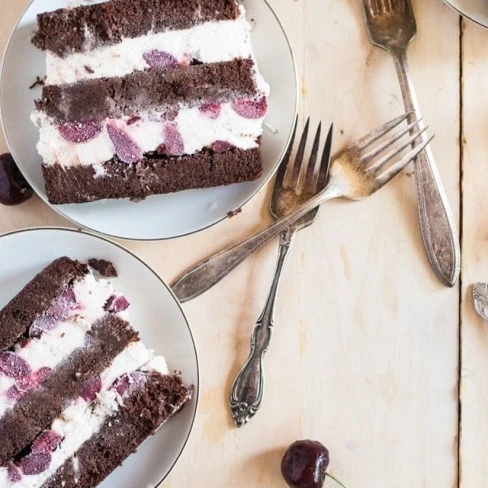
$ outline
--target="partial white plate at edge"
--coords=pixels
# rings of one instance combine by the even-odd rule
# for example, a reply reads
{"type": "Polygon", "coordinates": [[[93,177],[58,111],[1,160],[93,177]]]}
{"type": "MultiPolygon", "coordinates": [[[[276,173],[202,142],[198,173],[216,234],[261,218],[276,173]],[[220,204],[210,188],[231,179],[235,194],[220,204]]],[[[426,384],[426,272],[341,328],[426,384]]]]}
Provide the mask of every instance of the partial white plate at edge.
{"type": "Polygon", "coordinates": [[[182,370],[185,384],[195,386],[194,398],[175,417],[171,419],[153,436],[146,441],[137,452],[129,458],[101,484],[99,488],[137,488],[156,487],[169,473],[183,451],[193,425],[198,401],[199,383],[198,360],[192,334],[182,309],[169,289],[151,269],[129,251],[103,238],[86,233],[67,229],[41,228],[14,232],[0,237],[0,309],[21,290],[23,286],[48,264],[59,257],[64,256],[85,261],[92,257],[111,260],[119,271],[119,277],[112,280],[116,289],[124,294],[131,303],[129,310],[131,324],[138,330],[145,345],[165,357],[170,368],[182,370]]]}
{"type": "Polygon", "coordinates": [[[460,14],[478,24],[484,27],[488,28],[488,2],[485,0],[444,0],[446,4],[450,6],[460,14]]]}
{"type": "MultiPolygon", "coordinates": [[[[264,129],[262,150],[264,167],[263,175],[258,181],[216,188],[193,190],[167,195],[152,196],[141,202],[135,203],[125,200],[96,202],[78,205],[52,206],[61,214],[81,227],[113,237],[140,240],[153,240],[177,237],[200,231],[226,218],[228,213],[242,207],[257,193],[272,176],[287,147],[295,117],[298,93],[295,64],[289,43],[280,23],[266,0],[244,0],[248,20],[253,19],[252,41],[259,68],[270,85],[269,113],[266,122],[278,132],[264,129]]],[[[25,177],[45,202],[48,203],[41,172],[41,160],[35,148],[38,138],[37,130],[29,118],[34,105],[34,100],[40,96],[40,87],[32,90],[28,88],[38,76],[42,77],[45,71],[45,55],[30,43],[30,37],[36,26],[35,20],[38,13],[73,5],[73,0],[33,0],[21,19],[9,43],[4,60],[0,92],[2,122],[10,150],[25,177]]]]}

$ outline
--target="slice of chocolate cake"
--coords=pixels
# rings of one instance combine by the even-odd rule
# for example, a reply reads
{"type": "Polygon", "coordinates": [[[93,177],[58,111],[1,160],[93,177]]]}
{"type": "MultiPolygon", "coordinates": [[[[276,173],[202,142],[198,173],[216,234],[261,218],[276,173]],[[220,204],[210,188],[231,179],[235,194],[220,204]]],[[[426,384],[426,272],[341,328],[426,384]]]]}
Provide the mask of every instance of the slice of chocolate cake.
{"type": "Polygon", "coordinates": [[[33,279],[0,313],[0,440],[0,484],[2,488],[95,487],[131,454],[192,396],[192,388],[184,387],[179,373],[169,371],[163,358],[155,355],[142,344],[137,334],[125,319],[129,303],[125,297],[116,293],[109,281],[98,277],[89,265],[64,257],[54,262],[33,279]]]}
{"type": "Polygon", "coordinates": [[[41,99],[37,101],[32,117],[40,132],[38,150],[43,159],[43,173],[49,200],[54,204],[77,203],[109,198],[128,198],[139,200],[151,195],[196,188],[202,188],[254,180],[262,174],[260,146],[269,88],[257,69],[250,41],[250,24],[246,21],[244,8],[234,0],[112,0],[101,3],[45,13],[38,16],[38,28],[32,42],[47,53],[47,76],[41,99]]]}

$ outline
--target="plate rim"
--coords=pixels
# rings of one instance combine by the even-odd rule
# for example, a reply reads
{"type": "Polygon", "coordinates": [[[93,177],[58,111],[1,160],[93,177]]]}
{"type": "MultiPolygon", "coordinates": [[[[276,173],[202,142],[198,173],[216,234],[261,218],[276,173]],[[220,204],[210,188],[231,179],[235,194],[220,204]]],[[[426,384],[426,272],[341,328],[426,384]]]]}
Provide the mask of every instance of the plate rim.
{"type": "Polygon", "coordinates": [[[461,11],[460,9],[452,4],[450,0],[443,0],[445,4],[449,7],[460,16],[466,19],[471,21],[481,27],[487,29],[488,27],[488,23],[486,24],[485,24],[478,20],[461,11]]]}
{"type": "MultiPolygon", "coordinates": [[[[198,229],[188,232],[172,236],[153,238],[129,237],[108,233],[94,229],[72,218],[62,211],[61,206],[52,204],[48,200],[47,195],[37,191],[32,184],[30,179],[18,165],[17,166],[22,174],[39,198],[47,205],[59,215],[73,224],[81,227],[89,233],[100,236],[104,236],[113,239],[120,239],[133,242],[152,242],[163,241],[182,238],[207,230],[230,218],[228,213],[213,222],[198,229]]],[[[285,38],[291,58],[294,74],[293,78],[295,86],[295,101],[293,113],[293,121],[285,144],[281,154],[269,174],[241,205],[241,209],[250,203],[265,187],[274,176],[286,153],[291,141],[296,118],[298,114],[299,94],[299,85],[298,72],[296,60],[290,40],[278,15],[270,4],[268,0],[256,0],[263,2],[269,9],[276,20],[285,38]]],[[[22,12],[17,21],[9,36],[1,59],[0,68],[0,123],[8,149],[15,160],[15,156],[4,123],[3,97],[6,59],[14,35],[18,29],[20,23],[28,10],[36,0],[30,0],[28,4],[22,12]]],[[[236,0],[241,4],[243,0],[236,0]]]]}
{"type": "Polygon", "coordinates": [[[195,403],[195,409],[191,421],[188,433],[178,454],[165,475],[155,486],[155,488],[160,487],[171,473],[181,457],[186,448],[194,428],[200,401],[201,384],[200,365],[198,351],[195,339],[190,324],[181,304],[169,285],[165,282],[153,268],[135,253],[124,246],[106,237],[85,230],[59,226],[32,226],[5,232],[0,234],[0,239],[14,235],[38,231],[56,231],[67,232],[77,234],[83,234],[103,241],[106,243],[114,246],[125,252],[138,261],[144,266],[157,278],[170,294],[181,312],[189,333],[195,354],[196,363],[197,383],[195,403]]]}

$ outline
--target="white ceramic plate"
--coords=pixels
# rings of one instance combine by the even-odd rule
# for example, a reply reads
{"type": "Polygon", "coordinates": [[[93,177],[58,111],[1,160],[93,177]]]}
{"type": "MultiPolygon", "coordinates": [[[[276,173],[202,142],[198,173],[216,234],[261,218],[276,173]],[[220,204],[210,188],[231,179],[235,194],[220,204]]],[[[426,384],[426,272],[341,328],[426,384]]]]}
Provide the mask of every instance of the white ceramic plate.
{"type": "MultiPolygon", "coordinates": [[[[52,206],[62,215],[81,226],[97,232],[116,237],[141,240],[167,239],[193,233],[208,227],[227,217],[228,212],[240,208],[254,196],[272,176],[287,147],[295,118],[297,101],[297,82],[295,65],[290,45],[279,21],[266,0],[244,0],[248,19],[253,19],[254,28],[252,34],[254,49],[260,69],[271,87],[267,123],[276,129],[277,133],[265,128],[262,147],[264,170],[263,176],[258,181],[210,189],[186,191],[174,194],[153,196],[142,202],[134,203],[127,200],[94,202],[78,205],[52,206]]],[[[40,88],[32,90],[27,89],[37,77],[45,74],[45,55],[30,43],[30,37],[36,26],[36,14],[75,4],[73,0],[34,0],[21,19],[12,36],[6,52],[1,80],[0,105],[3,125],[10,150],[25,177],[40,196],[47,202],[47,198],[41,172],[41,160],[35,148],[38,138],[37,130],[29,118],[34,105],[34,100],[40,96],[40,88]]]]}
{"type": "Polygon", "coordinates": [[[0,237],[0,310],[31,278],[55,259],[65,255],[74,259],[85,260],[94,257],[112,261],[119,272],[119,277],[112,280],[116,289],[126,295],[132,305],[129,309],[131,323],[140,333],[142,339],[148,347],[164,355],[170,368],[181,369],[185,383],[195,385],[195,394],[190,403],[141,446],[139,450],[101,484],[100,488],[137,488],[156,487],[169,473],[179,457],[187,441],[194,421],[198,399],[199,376],[197,355],[191,331],[180,305],[170,290],[154,272],[131,252],[105,239],[89,234],[67,229],[39,228],[10,233],[0,237]]]}
{"type": "Polygon", "coordinates": [[[443,0],[449,5],[460,14],[484,27],[488,27],[488,0],[443,0]]]}

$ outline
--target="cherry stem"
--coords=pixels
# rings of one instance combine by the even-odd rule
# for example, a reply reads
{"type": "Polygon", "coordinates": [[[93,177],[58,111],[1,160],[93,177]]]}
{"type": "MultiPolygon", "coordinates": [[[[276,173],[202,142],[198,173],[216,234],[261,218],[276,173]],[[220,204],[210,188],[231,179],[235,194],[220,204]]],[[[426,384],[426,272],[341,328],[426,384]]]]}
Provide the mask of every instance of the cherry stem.
{"type": "Polygon", "coordinates": [[[325,475],[325,477],[327,477],[331,479],[341,486],[342,488],[346,488],[345,485],[332,475],[326,472],[325,475]]]}

